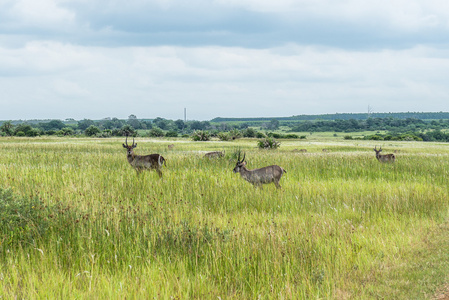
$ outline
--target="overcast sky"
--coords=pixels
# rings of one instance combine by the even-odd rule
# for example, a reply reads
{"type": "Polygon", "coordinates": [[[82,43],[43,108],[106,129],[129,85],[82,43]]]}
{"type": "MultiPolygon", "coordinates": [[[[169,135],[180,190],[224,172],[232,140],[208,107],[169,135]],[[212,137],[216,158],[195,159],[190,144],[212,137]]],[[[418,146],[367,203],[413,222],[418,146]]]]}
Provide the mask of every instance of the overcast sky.
{"type": "Polygon", "coordinates": [[[449,111],[449,0],[380,0],[374,1],[352,0],[40,0],[0,0],[0,120],[31,119],[99,119],[107,117],[127,118],[131,113],[140,118],[184,119],[184,107],[190,120],[209,120],[215,117],[278,117],[304,114],[351,113],[368,112],[368,105],[373,112],[449,111]]]}

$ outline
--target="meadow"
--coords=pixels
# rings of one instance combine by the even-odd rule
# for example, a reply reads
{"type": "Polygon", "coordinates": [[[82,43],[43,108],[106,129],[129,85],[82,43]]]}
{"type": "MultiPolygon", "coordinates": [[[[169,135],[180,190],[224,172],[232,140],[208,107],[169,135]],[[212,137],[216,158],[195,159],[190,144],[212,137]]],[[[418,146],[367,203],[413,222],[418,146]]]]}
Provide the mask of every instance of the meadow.
{"type": "Polygon", "coordinates": [[[449,280],[449,228],[448,224],[449,200],[449,144],[414,142],[376,142],[387,153],[397,150],[395,164],[381,164],[374,158],[374,141],[344,140],[340,137],[314,135],[306,140],[282,140],[278,150],[257,150],[255,139],[241,139],[230,142],[195,142],[185,139],[159,139],[137,138],[136,154],[160,153],[167,160],[162,181],[154,171],[137,175],[128,163],[122,139],[66,138],[0,138],[0,222],[0,299],[126,299],[432,299],[449,280]],[[235,153],[238,148],[245,152],[249,169],[276,164],[287,170],[280,182],[282,190],[271,184],[257,189],[232,172],[236,162],[235,153]],[[205,159],[204,152],[226,150],[225,158],[205,159]],[[171,151],[166,147],[170,144],[176,145],[171,151]],[[307,153],[300,153],[297,149],[307,149],[307,153]]]}

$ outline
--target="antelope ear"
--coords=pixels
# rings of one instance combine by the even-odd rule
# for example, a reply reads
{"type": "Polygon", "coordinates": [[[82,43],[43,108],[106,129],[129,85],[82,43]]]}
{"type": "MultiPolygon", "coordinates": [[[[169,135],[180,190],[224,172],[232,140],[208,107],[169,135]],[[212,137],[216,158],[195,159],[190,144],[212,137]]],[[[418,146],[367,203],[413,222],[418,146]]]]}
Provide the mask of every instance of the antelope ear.
{"type": "Polygon", "coordinates": [[[124,145],[126,144],[122,144],[123,147],[126,148],[128,148],[124,145]]]}
{"type": "Polygon", "coordinates": [[[132,147],[135,148],[137,147],[137,143],[132,147]]]}
{"type": "Polygon", "coordinates": [[[245,161],[243,163],[242,161],[242,166],[244,166],[248,163],[245,161]]]}

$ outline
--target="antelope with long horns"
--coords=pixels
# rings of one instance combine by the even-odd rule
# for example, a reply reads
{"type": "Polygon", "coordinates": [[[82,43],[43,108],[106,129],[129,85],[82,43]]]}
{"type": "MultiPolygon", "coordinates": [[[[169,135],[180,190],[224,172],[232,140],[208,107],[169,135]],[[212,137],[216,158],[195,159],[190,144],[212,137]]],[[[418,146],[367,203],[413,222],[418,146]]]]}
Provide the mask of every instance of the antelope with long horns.
{"type": "Polygon", "coordinates": [[[377,146],[373,149],[376,153],[376,157],[378,161],[382,163],[386,162],[390,162],[391,163],[395,162],[395,156],[394,154],[390,154],[382,155],[380,153],[382,150],[381,146],[379,150],[377,150],[377,146]]]}
{"type": "Polygon", "coordinates": [[[136,155],[133,149],[137,147],[137,143],[135,143],[133,137],[133,143],[130,147],[127,142],[127,136],[125,143],[123,146],[127,151],[127,159],[130,165],[135,169],[138,175],[144,170],[155,170],[162,179],[162,175],[161,168],[165,163],[165,159],[161,155],[157,154],[143,155],[136,155]]]}
{"type": "Polygon", "coordinates": [[[241,177],[256,187],[260,187],[264,184],[268,184],[273,182],[277,188],[281,188],[279,182],[282,176],[286,171],[281,166],[273,165],[257,169],[249,170],[246,168],[246,164],[245,159],[246,153],[241,161],[239,152],[238,160],[234,169],[233,168],[234,173],[240,173],[241,177]]]}

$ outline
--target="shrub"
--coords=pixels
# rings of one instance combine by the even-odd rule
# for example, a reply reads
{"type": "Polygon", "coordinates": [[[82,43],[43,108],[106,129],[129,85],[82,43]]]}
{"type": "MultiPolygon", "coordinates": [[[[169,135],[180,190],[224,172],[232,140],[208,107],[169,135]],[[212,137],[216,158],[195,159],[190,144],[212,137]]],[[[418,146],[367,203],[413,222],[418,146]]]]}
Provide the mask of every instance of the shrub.
{"type": "Polygon", "coordinates": [[[192,133],[191,137],[193,141],[209,141],[210,139],[210,135],[208,131],[196,130],[192,133]]]}
{"type": "Polygon", "coordinates": [[[148,134],[151,137],[163,137],[164,135],[164,134],[163,130],[157,127],[155,127],[151,129],[148,134]]]}
{"type": "Polygon", "coordinates": [[[280,143],[275,140],[275,139],[271,137],[268,137],[264,139],[258,141],[258,147],[262,149],[276,149],[280,147],[280,143]]]}
{"type": "Polygon", "coordinates": [[[90,125],[85,131],[85,134],[88,136],[94,136],[101,132],[99,128],[98,127],[94,125],[90,125]]]}
{"type": "Polygon", "coordinates": [[[232,140],[239,138],[240,138],[242,137],[242,133],[237,129],[232,129],[231,131],[230,129],[229,135],[232,140]]]}
{"type": "Polygon", "coordinates": [[[251,128],[247,127],[249,128],[246,128],[243,132],[243,136],[245,137],[252,138],[256,137],[256,135],[257,133],[255,129],[251,128]]]}
{"type": "Polygon", "coordinates": [[[256,134],[256,138],[257,138],[261,139],[266,137],[266,135],[265,134],[261,132],[257,132],[256,134]]]}
{"type": "Polygon", "coordinates": [[[353,138],[353,137],[349,135],[345,135],[344,138],[346,140],[352,140],[353,138]]]}
{"type": "Polygon", "coordinates": [[[227,141],[231,140],[231,136],[228,133],[224,132],[219,132],[218,134],[218,138],[222,141],[227,141]]]}
{"type": "Polygon", "coordinates": [[[178,137],[178,132],[173,130],[169,131],[164,135],[167,137],[178,137]]]}

